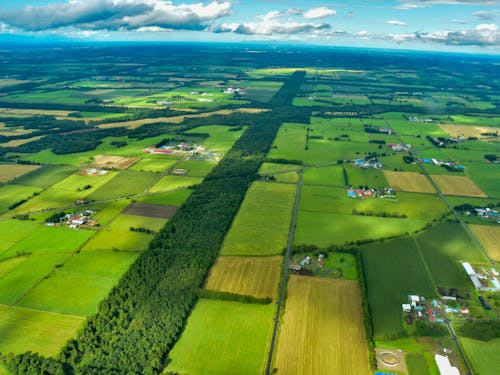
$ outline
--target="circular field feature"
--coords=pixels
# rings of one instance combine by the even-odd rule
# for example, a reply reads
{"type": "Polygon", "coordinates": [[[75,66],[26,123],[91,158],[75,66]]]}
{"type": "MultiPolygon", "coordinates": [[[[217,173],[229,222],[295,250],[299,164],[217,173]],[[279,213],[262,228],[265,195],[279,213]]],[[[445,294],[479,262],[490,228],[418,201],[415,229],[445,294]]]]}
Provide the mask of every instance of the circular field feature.
{"type": "Polygon", "coordinates": [[[385,366],[394,367],[398,366],[400,362],[399,356],[392,352],[382,352],[378,355],[380,360],[385,366]]]}

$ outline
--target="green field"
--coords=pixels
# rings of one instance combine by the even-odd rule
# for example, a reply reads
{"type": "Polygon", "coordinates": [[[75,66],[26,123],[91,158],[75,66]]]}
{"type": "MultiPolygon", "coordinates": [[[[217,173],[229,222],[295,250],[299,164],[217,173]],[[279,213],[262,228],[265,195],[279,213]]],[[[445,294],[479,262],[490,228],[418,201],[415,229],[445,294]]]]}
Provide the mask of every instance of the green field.
{"type": "Polygon", "coordinates": [[[362,169],[351,166],[347,166],[346,169],[348,177],[349,184],[354,187],[363,186],[367,186],[371,188],[380,187],[388,187],[389,184],[383,173],[383,171],[379,169],[362,169]]]}
{"type": "Polygon", "coordinates": [[[280,254],[287,243],[288,234],[293,207],[296,189],[295,185],[289,184],[254,182],[249,189],[242,204],[224,241],[221,253],[225,255],[267,255],[280,254]]]}
{"type": "Polygon", "coordinates": [[[139,171],[154,172],[163,172],[172,167],[176,162],[176,160],[172,160],[163,158],[155,158],[150,157],[142,159],[129,168],[129,170],[139,171]]]}
{"type": "Polygon", "coordinates": [[[130,171],[126,170],[120,172],[117,176],[86,197],[86,200],[96,200],[96,201],[109,199],[119,197],[123,197],[141,193],[143,193],[158,177],[156,173],[148,172],[130,171]]]}
{"type": "Polygon", "coordinates": [[[259,174],[263,175],[275,173],[273,172],[282,172],[289,171],[297,169],[301,167],[300,165],[288,164],[271,163],[265,162],[267,163],[262,163],[260,168],[259,169],[259,174]]]}
{"type": "Polygon", "coordinates": [[[172,190],[178,189],[185,188],[196,185],[202,182],[203,179],[199,177],[177,176],[169,176],[171,175],[162,177],[156,184],[154,184],[149,190],[150,193],[172,190]]]}
{"type": "Polygon", "coordinates": [[[350,131],[350,126],[347,122],[344,129],[342,124],[337,123],[330,120],[311,118],[311,124],[287,123],[282,125],[276,137],[272,147],[268,155],[271,158],[279,158],[291,160],[300,160],[307,164],[316,164],[336,162],[339,160],[349,160],[362,157],[367,153],[378,151],[377,144],[367,143],[366,133],[356,130],[350,131]],[[353,141],[338,141],[334,140],[344,134],[348,134],[353,141]],[[307,139],[307,128],[311,129],[310,135],[320,137],[307,139]]]}
{"type": "Polygon", "coordinates": [[[430,371],[429,371],[427,363],[424,356],[419,353],[410,353],[405,355],[405,359],[409,374],[410,375],[430,375],[430,371]]]}
{"type": "Polygon", "coordinates": [[[197,127],[186,132],[187,134],[194,133],[205,133],[209,134],[209,137],[203,140],[202,144],[207,150],[211,151],[215,151],[219,152],[226,153],[245,131],[246,127],[242,127],[242,128],[236,131],[230,131],[235,128],[226,126],[216,125],[209,125],[197,127]]]}
{"type": "Polygon", "coordinates": [[[302,188],[296,233],[294,240],[294,244],[316,244],[320,246],[327,246],[331,244],[339,244],[364,239],[373,239],[411,232],[421,228],[428,222],[447,212],[446,206],[438,196],[410,193],[398,193],[396,200],[375,198],[361,199],[347,197],[345,189],[322,186],[306,186],[302,188]],[[406,215],[406,218],[352,215],[353,211],[376,215],[393,214],[406,215]]]}
{"type": "Polygon", "coordinates": [[[214,161],[192,160],[186,160],[178,163],[175,167],[179,169],[187,169],[188,171],[186,175],[196,177],[205,177],[218,163],[214,161]]]}
{"type": "Polygon", "coordinates": [[[16,303],[27,293],[48,275],[54,268],[68,257],[68,254],[55,254],[57,255],[32,256],[27,259],[0,279],[0,304],[5,304],[12,305],[16,303]]]}
{"type": "Polygon", "coordinates": [[[191,194],[194,190],[187,189],[178,190],[169,192],[162,193],[158,193],[151,195],[144,196],[137,199],[138,202],[144,203],[155,204],[159,204],[173,206],[181,206],[191,194]]]}
{"type": "Polygon", "coordinates": [[[43,188],[47,188],[69,176],[77,171],[77,169],[71,166],[64,166],[46,165],[42,167],[17,179],[15,184],[27,186],[31,186],[43,188]]]}
{"type": "Polygon", "coordinates": [[[109,224],[88,241],[83,248],[84,251],[107,250],[116,250],[136,251],[145,250],[154,235],[135,231],[130,231],[130,227],[139,228],[145,228],[150,229],[156,232],[161,229],[167,220],[158,218],[153,218],[142,216],[122,214],[118,216],[109,224]]]}
{"type": "Polygon", "coordinates": [[[500,366],[500,357],[498,354],[500,351],[500,338],[485,342],[469,338],[461,337],[460,341],[466,353],[467,358],[469,359],[476,375],[496,375],[500,366]]]}
{"type": "Polygon", "coordinates": [[[29,350],[39,353],[46,356],[55,356],[66,342],[68,340],[76,335],[77,331],[83,323],[84,318],[70,315],[45,312],[9,306],[0,305],[0,341],[0,352],[5,353],[11,352],[18,354],[24,353],[29,350]]]}
{"type": "Polygon", "coordinates": [[[46,279],[30,291],[18,302],[19,306],[34,308],[39,310],[50,311],[83,316],[88,316],[96,312],[98,304],[108,293],[139,255],[140,253],[108,251],[101,251],[97,252],[82,252],[69,258],[62,267],[58,269],[46,279]]]}
{"type": "Polygon", "coordinates": [[[29,186],[16,185],[12,184],[13,185],[8,185],[0,186],[0,213],[8,210],[10,206],[21,201],[21,200],[28,199],[35,193],[41,192],[41,189],[37,187],[29,186]]]}
{"type": "Polygon", "coordinates": [[[0,259],[3,259],[15,256],[19,254],[30,254],[37,255],[68,253],[74,251],[93,235],[94,231],[84,230],[75,230],[64,227],[47,227],[39,225],[39,228],[35,229],[33,235],[28,235],[7,250],[0,254],[0,259]]]}
{"type": "Polygon", "coordinates": [[[343,172],[342,166],[327,166],[329,167],[313,168],[308,168],[303,171],[303,178],[304,184],[309,185],[323,185],[342,186],[346,185],[343,172]]]}
{"type": "Polygon", "coordinates": [[[187,325],[180,339],[174,347],[169,356],[171,360],[165,371],[169,372],[188,373],[192,375],[203,374],[225,374],[229,375],[238,374],[261,374],[264,370],[272,325],[273,305],[257,305],[215,300],[200,300],[188,320],[187,325]]]}
{"type": "Polygon", "coordinates": [[[473,288],[472,284],[459,262],[461,261],[478,262],[487,262],[487,260],[481,251],[465,232],[459,224],[451,223],[443,223],[428,230],[417,236],[416,239],[422,254],[435,282],[437,286],[442,286],[467,289],[473,288]]]}
{"type": "Polygon", "coordinates": [[[416,294],[428,297],[438,295],[428,275],[416,244],[413,238],[405,237],[398,239],[366,245],[361,248],[363,266],[367,285],[367,291],[375,339],[382,340],[394,339],[400,336],[403,331],[401,304],[408,302],[408,294],[416,294]]]}

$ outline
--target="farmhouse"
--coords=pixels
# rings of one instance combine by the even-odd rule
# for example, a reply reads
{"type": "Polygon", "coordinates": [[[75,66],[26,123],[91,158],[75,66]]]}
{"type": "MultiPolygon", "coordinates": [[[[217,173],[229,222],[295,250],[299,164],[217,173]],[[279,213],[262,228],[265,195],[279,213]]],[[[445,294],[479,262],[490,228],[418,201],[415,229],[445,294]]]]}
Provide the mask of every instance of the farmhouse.
{"type": "Polygon", "coordinates": [[[376,159],[378,158],[372,158],[368,159],[357,159],[353,160],[353,165],[362,169],[381,169],[383,168],[383,164],[376,159]]]}
{"type": "Polygon", "coordinates": [[[411,145],[409,144],[402,144],[388,143],[387,146],[388,147],[393,151],[398,152],[406,152],[410,150],[411,149],[411,145]]]}

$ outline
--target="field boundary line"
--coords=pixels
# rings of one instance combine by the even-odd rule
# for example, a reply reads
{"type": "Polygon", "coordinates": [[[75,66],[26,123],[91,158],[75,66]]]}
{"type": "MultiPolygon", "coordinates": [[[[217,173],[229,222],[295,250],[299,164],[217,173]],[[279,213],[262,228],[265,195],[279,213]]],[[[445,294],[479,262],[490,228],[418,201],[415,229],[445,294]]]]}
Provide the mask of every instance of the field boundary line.
{"type": "Polygon", "coordinates": [[[59,315],[68,316],[78,318],[80,318],[85,321],[88,317],[86,316],[77,315],[73,314],[65,313],[58,312],[45,310],[28,307],[14,305],[0,304],[0,306],[6,307],[9,308],[13,308],[17,309],[30,311],[35,312],[39,312],[48,314],[59,315]]]}
{"type": "Polygon", "coordinates": [[[302,172],[300,170],[299,175],[299,182],[298,180],[293,210],[290,226],[286,253],[283,265],[283,270],[278,301],[277,302],[277,307],[275,316],[271,341],[266,368],[266,375],[270,375],[272,370],[273,357],[275,349],[277,335],[283,302],[284,294],[286,287],[288,272],[288,265],[290,261],[290,256],[296,225],[300,198],[303,180],[302,172]]]}

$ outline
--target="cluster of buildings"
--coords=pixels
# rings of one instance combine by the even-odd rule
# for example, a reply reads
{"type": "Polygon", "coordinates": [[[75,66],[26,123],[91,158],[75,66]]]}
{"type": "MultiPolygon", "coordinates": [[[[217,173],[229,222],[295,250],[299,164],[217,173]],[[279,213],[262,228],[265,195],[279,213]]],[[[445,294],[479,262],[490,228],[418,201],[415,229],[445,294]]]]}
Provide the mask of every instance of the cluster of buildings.
{"type": "Polygon", "coordinates": [[[86,175],[102,176],[108,174],[109,172],[109,171],[104,169],[96,168],[90,167],[92,168],[86,168],[83,170],[83,174],[86,175]]]}
{"type": "Polygon", "coordinates": [[[45,225],[48,226],[55,226],[59,224],[67,225],[68,227],[73,229],[77,229],[82,226],[92,227],[99,225],[95,220],[91,219],[95,212],[90,209],[85,210],[85,211],[77,213],[70,213],[66,214],[60,218],[58,222],[46,222],[45,225]]]}
{"type": "Polygon", "coordinates": [[[494,292],[500,291],[500,283],[498,280],[499,272],[492,268],[488,270],[483,267],[482,266],[479,272],[477,265],[475,269],[470,263],[466,262],[462,262],[462,266],[473,284],[478,291],[487,292],[485,291],[494,292]]]}
{"type": "Polygon", "coordinates": [[[163,154],[172,155],[179,154],[188,155],[189,159],[194,160],[206,160],[219,161],[221,158],[221,153],[215,152],[207,151],[204,147],[186,142],[179,142],[177,143],[172,143],[168,145],[164,145],[159,147],[149,147],[145,149],[146,152],[152,154],[163,154]]]}
{"type": "Polygon", "coordinates": [[[407,152],[411,149],[411,145],[409,144],[402,144],[390,143],[386,143],[387,147],[396,152],[407,152]]]}
{"type": "Polygon", "coordinates": [[[408,117],[408,121],[413,122],[420,122],[427,123],[431,123],[434,121],[431,119],[426,119],[420,118],[416,116],[411,116],[413,117],[408,117]]]}
{"type": "Polygon", "coordinates": [[[392,188],[388,187],[382,188],[362,188],[354,189],[351,185],[347,190],[347,196],[350,198],[388,198],[393,199],[395,198],[395,194],[392,188]]]}
{"type": "Polygon", "coordinates": [[[246,94],[246,91],[244,89],[238,88],[228,87],[222,92],[225,94],[230,94],[232,95],[237,94],[242,95],[246,94]]]}
{"type": "Polygon", "coordinates": [[[372,158],[368,159],[357,159],[353,160],[353,165],[362,169],[382,169],[384,165],[380,162],[379,162],[377,158],[372,158]]]}
{"type": "Polygon", "coordinates": [[[159,147],[150,147],[146,148],[146,152],[153,154],[173,154],[181,152],[187,152],[195,150],[202,147],[197,145],[186,142],[180,142],[178,143],[172,143],[168,145],[164,145],[159,147]]]}
{"type": "Polygon", "coordinates": [[[465,166],[457,165],[455,162],[451,161],[444,161],[438,160],[434,158],[422,158],[422,162],[424,163],[431,164],[436,165],[434,166],[444,167],[447,169],[453,169],[458,171],[462,171],[465,170],[465,166]]]}
{"type": "Polygon", "coordinates": [[[366,133],[373,133],[386,134],[391,135],[396,133],[390,128],[386,127],[378,127],[367,125],[365,125],[364,128],[366,133]]]}
{"type": "Polygon", "coordinates": [[[402,304],[402,311],[408,314],[412,314],[414,318],[422,320],[426,319],[431,322],[436,323],[445,323],[445,317],[449,314],[455,314],[461,317],[466,317],[469,313],[469,308],[465,306],[460,306],[456,297],[452,296],[442,296],[440,300],[434,299],[431,301],[426,301],[425,297],[414,295],[408,295],[408,302],[402,304]]]}
{"type": "Polygon", "coordinates": [[[426,138],[435,146],[439,148],[445,148],[449,145],[451,144],[455,144],[460,142],[464,139],[460,138],[452,138],[436,137],[432,137],[428,135],[426,138]]]}

